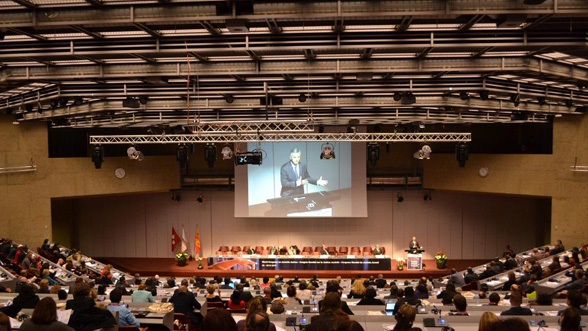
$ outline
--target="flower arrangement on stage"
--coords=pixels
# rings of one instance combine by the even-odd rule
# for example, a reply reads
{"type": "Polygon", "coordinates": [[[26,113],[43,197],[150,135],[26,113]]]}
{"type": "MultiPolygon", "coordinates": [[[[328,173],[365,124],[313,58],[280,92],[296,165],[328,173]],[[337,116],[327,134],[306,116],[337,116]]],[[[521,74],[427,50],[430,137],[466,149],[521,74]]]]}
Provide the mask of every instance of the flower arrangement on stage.
{"type": "Polygon", "coordinates": [[[397,262],[397,270],[402,271],[404,268],[406,264],[406,261],[404,259],[400,258],[396,260],[397,262]]]}
{"type": "Polygon", "coordinates": [[[203,262],[202,264],[203,258],[201,257],[197,257],[196,260],[198,261],[198,265],[197,268],[199,269],[203,269],[203,262]]]}
{"type": "Polygon", "coordinates": [[[446,265],[448,258],[444,251],[440,250],[436,253],[435,258],[435,259],[437,266],[438,269],[443,269],[447,266],[446,265]]]}
{"type": "Polygon", "coordinates": [[[175,259],[177,263],[178,266],[185,266],[187,263],[189,256],[190,255],[185,252],[180,252],[175,255],[175,259]]]}

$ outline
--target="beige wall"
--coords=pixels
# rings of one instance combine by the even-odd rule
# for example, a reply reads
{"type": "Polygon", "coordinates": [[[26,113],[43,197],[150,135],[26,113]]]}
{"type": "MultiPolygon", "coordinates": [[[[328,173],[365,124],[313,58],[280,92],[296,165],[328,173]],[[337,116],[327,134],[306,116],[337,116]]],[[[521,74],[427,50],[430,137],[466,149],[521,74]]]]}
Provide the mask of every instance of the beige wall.
{"type": "Polygon", "coordinates": [[[30,165],[32,159],[37,168],[37,172],[0,175],[0,207],[2,211],[2,220],[0,228],[0,236],[12,238],[16,241],[36,246],[52,234],[51,209],[51,198],[56,197],[81,196],[135,192],[165,191],[179,186],[178,165],[173,157],[148,157],[142,162],[134,162],[126,158],[106,158],[101,170],[96,170],[90,158],[48,158],[47,131],[45,123],[22,123],[14,126],[10,117],[2,115],[0,119],[0,168],[30,165]],[[127,169],[127,176],[121,181],[114,176],[114,169],[121,167],[127,169]]]}
{"type": "MultiPolygon", "coordinates": [[[[89,158],[48,159],[47,154],[47,129],[43,123],[23,123],[13,126],[11,116],[0,116],[0,167],[20,166],[30,164],[31,157],[38,168],[38,172],[0,175],[0,207],[2,211],[2,223],[0,235],[35,246],[53,233],[51,217],[51,198],[131,193],[136,192],[160,192],[179,187],[178,166],[173,157],[149,157],[143,162],[132,161],[127,158],[107,158],[101,170],[95,170],[89,158]],[[127,176],[122,180],[114,178],[114,171],[118,166],[127,169],[127,176]]],[[[551,240],[561,238],[568,246],[581,244],[586,238],[588,214],[587,194],[588,190],[588,173],[573,173],[568,170],[578,156],[578,165],[588,165],[588,121],[584,116],[580,121],[578,117],[566,119],[557,119],[554,128],[554,155],[480,155],[472,154],[465,168],[458,168],[453,155],[436,155],[425,163],[425,186],[436,190],[497,193],[552,197],[552,217],[551,240]],[[477,171],[480,166],[488,166],[491,174],[486,178],[479,178],[477,171]]],[[[72,223],[60,222],[64,227],[72,223]]],[[[96,230],[104,226],[96,223],[96,230]]],[[[67,233],[71,231],[54,231],[58,233],[67,233]]]]}

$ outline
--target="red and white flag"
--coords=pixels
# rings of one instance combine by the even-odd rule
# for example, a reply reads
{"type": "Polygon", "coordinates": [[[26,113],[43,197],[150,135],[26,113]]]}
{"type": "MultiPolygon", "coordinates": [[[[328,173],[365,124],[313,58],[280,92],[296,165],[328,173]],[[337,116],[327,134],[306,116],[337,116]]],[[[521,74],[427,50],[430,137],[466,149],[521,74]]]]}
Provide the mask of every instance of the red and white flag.
{"type": "Polygon", "coordinates": [[[171,248],[172,252],[176,250],[177,245],[181,243],[181,241],[182,241],[180,237],[173,226],[172,227],[172,235],[171,248]]]}
{"type": "Polygon", "coordinates": [[[183,254],[184,251],[185,253],[188,248],[188,243],[186,239],[186,236],[184,227],[182,225],[182,231],[181,246],[180,250],[183,254]]]}
{"type": "Polygon", "coordinates": [[[194,256],[199,256],[199,255],[201,252],[201,246],[199,230],[199,226],[197,226],[196,229],[195,241],[194,250],[194,256]]]}

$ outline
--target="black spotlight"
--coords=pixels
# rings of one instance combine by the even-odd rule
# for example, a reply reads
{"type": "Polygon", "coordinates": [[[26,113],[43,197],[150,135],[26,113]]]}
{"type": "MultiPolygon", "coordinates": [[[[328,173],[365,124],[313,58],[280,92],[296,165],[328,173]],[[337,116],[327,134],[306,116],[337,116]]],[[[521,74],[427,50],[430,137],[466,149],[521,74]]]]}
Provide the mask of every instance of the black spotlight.
{"type": "Polygon", "coordinates": [[[401,103],[404,104],[412,104],[416,103],[416,97],[411,91],[404,93],[403,98],[402,96],[401,103]]]}
{"type": "Polygon", "coordinates": [[[379,159],[380,153],[380,148],[378,143],[369,143],[367,147],[367,159],[370,165],[370,166],[375,167],[379,159]]]}
{"type": "Polygon", "coordinates": [[[469,93],[470,92],[465,91],[461,91],[459,94],[460,99],[466,101],[464,100],[468,100],[470,98],[469,93]]]}
{"type": "Polygon", "coordinates": [[[104,161],[104,147],[100,146],[95,146],[92,152],[92,161],[94,164],[96,169],[101,169],[102,164],[104,161]]]}
{"type": "Polygon", "coordinates": [[[402,99],[403,93],[401,92],[395,92],[393,96],[393,100],[396,101],[400,101],[402,99]]]}
{"type": "Polygon", "coordinates": [[[204,148],[204,158],[207,163],[209,168],[213,168],[216,161],[217,156],[216,154],[217,150],[215,145],[211,144],[207,144],[204,148]]]}
{"type": "Polygon", "coordinates": [[[186,145],[178,145],[176,152],[176,159],[179,163],[182,168],[186,167],[189,157],[188,149],[186,145]]]}
{"type": "Polygon", "coordinates": [[[200,193],[196,200],[197,200],[198,203],[203,203],[203,197],[202,193],[200,193]]]}
{"type": "Polygon", "coordinates": [[[480,99],[483,100],[487,100],[489,97],[489,91],[485,90],[481,90],[483,91],[480,91],[479,96],[480,94],[480,99]]]}
{"type": "Polygon", "coordinates": [[[144,95],[138,97],[140,98],[138,99],[140,104],[142,105],[146,105],[148,101],[148,96],[144,95]]]}
{"type": "Polygon", "coordinates": [[[397,202],[401,203],[402,202],[404,201],[404,198],[402,194],[400,193],[398,193],[397,196],[397,202]]]}
{"type": "Polygon", "coordinates": [[[61,97],[60,99],[59,97],[58,103],[60,107],[64,107],[67,106],[68,102],[69,102],[69,98],[67,97],[61,97]]]}
{"type": "Polygon", "coordinates": [[[231,94],[226,94],[225,97],[225,101],[230,104],[234,102],[234,96],[231,94]]]}
{"type": "Polygon", "coordinates": [[[517,107],[519,106],[520,102],[520,94],[511,94],[510,96],[510,100],[512,101],[514,106],[517,107]]]}
{"type": "Polygon", "coordinates": [[[82,105],[84,100],[83,99],[82,97],[78,96],[77,96],[73,98],[74,105],[82,105]]]}
{"type": "Polygon", "coordinates": [[[465,142],[461,142],[456,145],[456,149],[455,151],[457,162],[458,160],[459,167],[465,167],[465,164],[469,157],[469,147],[465,142]]]}
{"type": "Polygon", "coordinates": [[[324,133],[325,129],[324,125],[320,124],[322,125],[319,125],[318,132],[320,133],[324,133]]]}
{"type": "Polygon", "coordinates": [[[300,93],[299,98],[298,96],[298,101],[301,102],[306,102],[307,98],[306,94],[304,93],[300,93]]]}
{"type": "Polygon", "coordinates": [[[546,105],[546,98],[542,96],[540,97],[538,97],[537,100],[539,105],[542,106],[546,105]]]}

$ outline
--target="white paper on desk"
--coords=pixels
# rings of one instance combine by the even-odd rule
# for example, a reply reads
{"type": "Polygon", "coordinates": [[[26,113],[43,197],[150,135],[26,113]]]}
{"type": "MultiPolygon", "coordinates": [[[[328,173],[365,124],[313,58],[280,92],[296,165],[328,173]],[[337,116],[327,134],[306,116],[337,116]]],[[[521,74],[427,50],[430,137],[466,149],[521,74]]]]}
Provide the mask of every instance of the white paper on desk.
{"type": "Polygon", "coordinates": [[[382,315],[386,315],[383,312],[379,311],[367,311],[367,315],[373,316],[374,315],[380,316],[382,315]]]}
{"type": "Polygon", "coordinates": [[[393,330],[395,326],[395,324],[389,324],[387,325],[383,325],[383,329],[389,331],[393,330]]]}
{"type": "Polygon", "coordinates": [[[543,313],[547,316],[556,316],[558,315],[558,311],[543,311],[543,313]]]}
{"type": "Polygon", "coordinates": [[[20,321],[11,317],[9,317],[10,321],[11,324],[10,324],[13,329],[16,328],[20,328],[20,327],[23,322],[20,321]]]}
{"type": "Polygon", "coordinates": [[[70,317],[73,311],[72,309],[67,309],[69,310],[57,310],[57,320],[65,324],[68,324],[70,317]]]}
{"type": "Polygon", "coordinates": [[[236,323],[237,322],[241,320],[245,319],[246,316],[242,315],[232,314],[232,316],[236,323]]]}
{"type": "Polygon", "coordinates": [[[276,330],[277,331],[286,331],[286,330],[276,325],[275,324],[276,330]]]}

